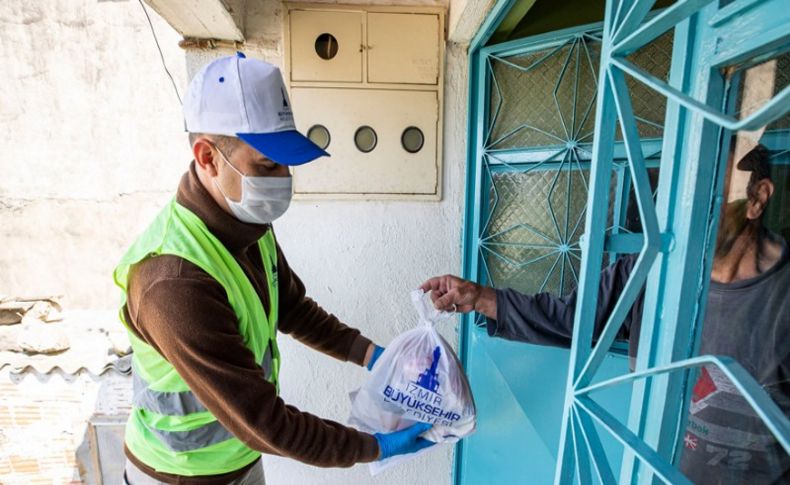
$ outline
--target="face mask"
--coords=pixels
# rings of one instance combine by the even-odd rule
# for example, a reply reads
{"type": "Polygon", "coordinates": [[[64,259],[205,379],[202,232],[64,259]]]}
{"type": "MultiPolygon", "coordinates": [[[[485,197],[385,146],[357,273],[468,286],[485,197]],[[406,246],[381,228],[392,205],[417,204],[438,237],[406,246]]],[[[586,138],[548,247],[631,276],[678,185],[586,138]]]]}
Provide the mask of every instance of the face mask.
{"type": "Polygon", "coordinates": [[[236,218],[243,222],[257,224],[266,224],[272,222],[284,214],[289,207],[292,195],[292,177],[254,177],[245,175],[232,165],[224,154],[217,148],[226,164],[241,176],[241,199],[238,203],[227,197],[215,178],[214,183],[224,197],[228,205],[236,218]]]}

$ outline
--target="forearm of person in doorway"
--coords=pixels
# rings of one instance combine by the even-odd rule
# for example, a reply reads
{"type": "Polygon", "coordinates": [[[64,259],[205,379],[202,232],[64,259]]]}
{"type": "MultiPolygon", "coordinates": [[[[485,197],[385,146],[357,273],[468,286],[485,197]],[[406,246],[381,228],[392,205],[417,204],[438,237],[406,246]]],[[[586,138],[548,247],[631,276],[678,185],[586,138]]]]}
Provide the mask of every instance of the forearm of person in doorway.
{"type": "Polygon", "coordinates": [[[340,322],[338,318],[327,312],[306,295],[305,287],[301,280],[291,269],[282,251],[278,248],[278,268],[280,304],[279,330],[316,350],[342,361],[349,361],[359,365],[367,365],[373,353],[374,344],[359,331],[340,322]]]}
{"type": "MultiPolygon", "coordinates": [[[[128,320],[139,337],[152,346],[171,363],[200,401],[219,421],[225,428],[253,449],[295,459],[316,466],[348,467],[356,463],[375,461],[380,451],[375,437],[329,420],[325,420],[286,404],[277,394],[275,386],[266,380],[264,373],[239,332],[237,318],[229,304],[224,288],[208,275],[193,267],[179,273],[177,278],[147,277],[145,265],[161,258],[179,258],[162,256],[142,262],[131,277],[128,306],[128,320]]],[[[176,263],[186,267],[191,264],[184,261],[176,263]]]]}
{"type": "MultiPolygon", "coordinates": [[[[562,347],[570,347],[573,330],[577,293],[575,289],[566,296],[560,297],[547,293],[525,294],[509,288],[494,289],[450,275],[428,279],[420,288],[424,291],[429,291],[437,309],[447,311],[469,312],[475,311],[487,317],[486,328],[490,336],[529,343],[562,347]]],[[[596,312],[595,339],[600,334],[626,283],[636,260],[635,255],[618,258],[613,264],[602,271],[596,312]]],[[[627,317],[623,338],[631,321],[627,317]]]]}

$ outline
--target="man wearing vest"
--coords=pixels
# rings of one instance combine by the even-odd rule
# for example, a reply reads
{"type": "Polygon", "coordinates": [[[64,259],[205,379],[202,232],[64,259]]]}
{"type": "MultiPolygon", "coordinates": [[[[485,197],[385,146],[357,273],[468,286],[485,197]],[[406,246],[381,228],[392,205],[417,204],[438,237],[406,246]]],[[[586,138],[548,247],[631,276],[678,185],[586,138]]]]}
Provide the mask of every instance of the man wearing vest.
{"type": "Polygon", "coordinates": [[[281,73],[275,66],[239,55],[212,61],[193,77],[184,101],[184,113],[194,159],[180,183],[175,197],[125,253],[113,275],[122,292],[121,320],[127,328],[133,348],[133,407],[125,433],[126,483],[133,485],[165,483],[192,484],[264,484],[261,452],[292,458],[315,466],[344,467],[416,451],[432,444],[418,436],[430,427],[421,423],[395,433],[370,435],[300,411],[278,397],[280,356],[276,339],[278,330],[327,355],[371,368],[382,349],[307,298],[303,284],[290,269],[269,224],[287,211],[291,196],[290,168],[328,154],[297,132],[281,73]]]}

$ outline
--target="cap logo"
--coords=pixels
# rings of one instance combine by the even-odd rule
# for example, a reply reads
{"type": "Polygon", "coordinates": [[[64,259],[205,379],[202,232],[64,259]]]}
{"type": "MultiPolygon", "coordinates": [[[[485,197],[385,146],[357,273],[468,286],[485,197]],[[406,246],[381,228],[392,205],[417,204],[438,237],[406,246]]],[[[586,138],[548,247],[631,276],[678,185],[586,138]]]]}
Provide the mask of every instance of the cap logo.
{"type": "Polygon", "coordinates": [[[283,87],[281,87],[282,103],[282,109],[278,113],[281,122],[289,122],[292,120],[293,116],[291,109],[288,102],[287,96],[285,92],[283,87]]]}
{"type": "Polygon", "coordinates": [[[281,90],[282,98],[283,108],[289,108],[289,103],[288,105],[287,97],[285,93],[283,88],[281,86],[281,90]]]}

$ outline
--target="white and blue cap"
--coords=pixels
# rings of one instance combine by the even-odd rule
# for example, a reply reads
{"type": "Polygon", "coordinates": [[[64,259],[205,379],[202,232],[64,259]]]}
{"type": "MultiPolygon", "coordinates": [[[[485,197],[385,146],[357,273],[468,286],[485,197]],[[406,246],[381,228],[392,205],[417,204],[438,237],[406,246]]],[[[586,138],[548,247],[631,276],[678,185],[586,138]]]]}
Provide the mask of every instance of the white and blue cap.
{"type": "Polygon", "coordinates": [[[296,130],[290,100],[279,68],[263,61],[248,58],[239,51],[236,56],[229,56],[216,59],[202,68],[191,81],[183,104],[183,110],[187,132],[236,136],[276,163],[291,166],[300,165],[329,154],[296,130]]]}

